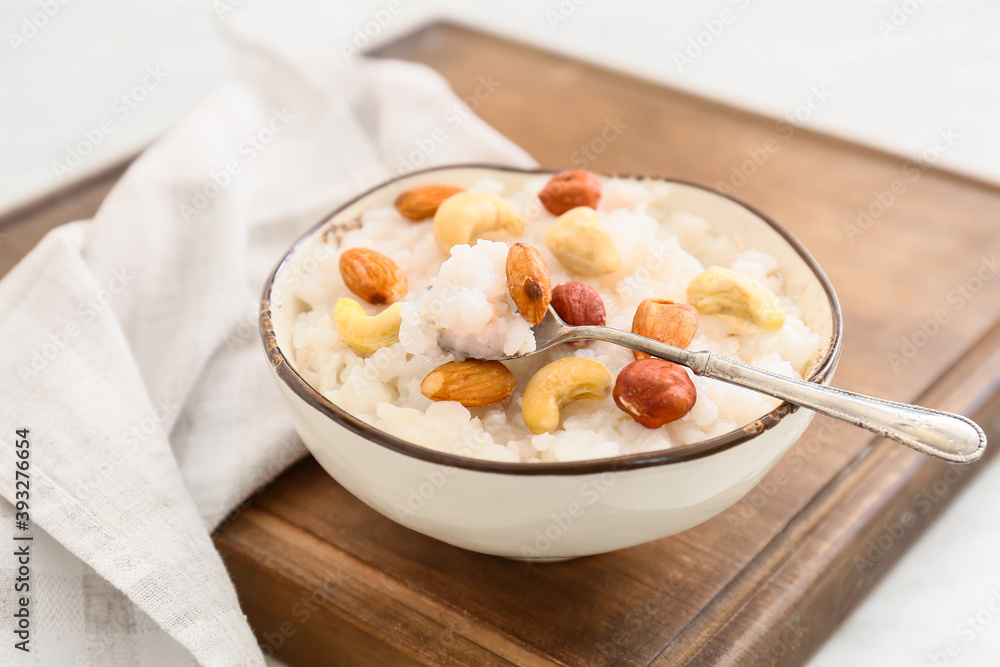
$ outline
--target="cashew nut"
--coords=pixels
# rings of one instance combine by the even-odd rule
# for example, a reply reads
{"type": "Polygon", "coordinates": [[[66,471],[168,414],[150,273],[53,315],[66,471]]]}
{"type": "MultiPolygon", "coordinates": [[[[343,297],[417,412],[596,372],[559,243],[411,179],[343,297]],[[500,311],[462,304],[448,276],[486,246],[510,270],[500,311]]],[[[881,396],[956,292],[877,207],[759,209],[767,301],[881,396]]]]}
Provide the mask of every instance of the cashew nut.
{"type": "Polygon", "coordinates": [[[585,398],[596,399],[604,398],[609,394],[613,381],[613,374],[602,362],[582,357],[566,357],[547,364],[532,377],[525,388],[522,400],[522,413],[526,424],[533,434],[538,434],[555,431],[560,421],[560,409],[572,401],[585,398]]]}
{"type": "Polygon", "coordinates": [[[611,236],[601,223],[599,215],[594,209],[587,207],[578,207],[568,211],[555,220],[546,234],[546,243],[551,251],[564,266],[575,273],[584,276],[597,276],[612,272],[617,269],[620,263],[620,257],[616,246],[611,236]]]}
{"type": "Polygon", "coordinates": [[[482,233],[493,230],[506,230],[509,234],[519,235],[523,232],[525,221],[504,198],[494,194],[482,192],[460,192],[445,199],[438,208],[433,220],[433,235],[444,255],[449,255],[452,246],[459,244],[472,244],[482,233]]]}
{"type": "Polygon", "coordinates": [[[401,323],[402,302],[394,303],[377,315],[369,316],[358,302],[350,298],[340,298],[335,305],[333,313],[334,322],[342,339],[353,348],[363,353],[371,353],[381,348],[395,344],[399,340],[398,336],[401,323]]]}
{"type": "Polygon", "coordinates": [[[729,269],[714,266],[705,270],[689,283],[687,290],[687,300],[702,314],[725,314],[746,318],[763,329],[773,330],[780,329],[785,321],[785,307],[781,302],[768,288],[749,276],[729,269]]]}

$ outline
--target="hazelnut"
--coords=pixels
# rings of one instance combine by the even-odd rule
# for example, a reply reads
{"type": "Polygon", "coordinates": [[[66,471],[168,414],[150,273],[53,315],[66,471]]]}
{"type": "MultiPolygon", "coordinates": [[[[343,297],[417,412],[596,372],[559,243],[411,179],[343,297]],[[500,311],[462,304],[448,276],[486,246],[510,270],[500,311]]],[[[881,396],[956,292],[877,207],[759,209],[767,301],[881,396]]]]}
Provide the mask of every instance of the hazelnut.
{"type": "Polygon", "coordinates": [[[606,323],[606,309],[602,298],[596,289],[585,283],[579,282],[567,282],[556,286],[552,292],[551,305],[562,320],[572,326],[598,325],[603,327],[606,323]]]}
{"type": "Polygon", "coordinates": [[[619,372],[613,392],[613,398],[618,407],[644,427],[654,429],[681,418],[691,410],[697,399],[696,388],[684,368],[677,364],[664,360],[651,358],[632,362],[619,372]]]}
{"type": "MultiPolygon", "coordinates": [[[[691,343],[697,331],[699,322],[698,312],[692,305],[660,299],[645,299],[639,304],[633,319],[632,332],[676,347],[685,348],[691,343]]],[[[650,356],[637,351],[632,351],[637,360],[650,358],[650,356]]]]}
{"type": "Polygon", "coordinates": [[[546,185],[539,193],[538,197],[545,208],[551,213],[558,216],[574,208],[582,206],[596,208],[601,196],[601,183],[598,177],[591,172],[583,170],[561,172],[552,177],[546,185]]]}

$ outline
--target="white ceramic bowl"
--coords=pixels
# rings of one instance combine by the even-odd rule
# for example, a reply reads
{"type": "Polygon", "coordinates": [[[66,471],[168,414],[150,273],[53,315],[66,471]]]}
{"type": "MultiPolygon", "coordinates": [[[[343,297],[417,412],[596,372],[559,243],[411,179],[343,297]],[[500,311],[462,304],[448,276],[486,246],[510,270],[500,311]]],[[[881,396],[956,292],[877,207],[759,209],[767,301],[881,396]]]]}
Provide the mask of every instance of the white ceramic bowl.
{"type": "MultiPolygon", "coordinates": [[[[291,287],[332,255],[328,244],[337,243],[337,230],[357,223],[360,213],[368,208],[390,206],[401,190],[421,183],[438,182],[468,186],[485,176],[506,183],[510,192],[521,189],[526,181],[546,172],[487,166],[458,166],[413,173],[367,192],[326,217],[291,248],[267,281],[262,298],[260,327],[271,370],[288,405],[294,426],[311,453],[334,479],[375,510],[409,528],[465,549],[512,558],[555,560],[605,552],[661,538],[688,529],[725,510],[749,492],[804,431],[814,413],[783,404],[758,421],[719,437],[663,451],[580,462],[528,464],[489,462],[433,451],[379,431],[340,409],[302,379],[291,363],[291,334],[296,315],[307,306],[291,296],[291,287]]],[[[704,186],[659,178],[675,184],[667,197],[649,210],[680,209],[709,220],[715,232],[740,238],[746,245],[771,254],[780,262],[787,290],[801,309],[803,321],[826,342],[806,376],[812,382],[829,383],[841,349],[841,317],[836,295],[819,266],[797,240],[767,216],[735,198],[704,186]]]]}

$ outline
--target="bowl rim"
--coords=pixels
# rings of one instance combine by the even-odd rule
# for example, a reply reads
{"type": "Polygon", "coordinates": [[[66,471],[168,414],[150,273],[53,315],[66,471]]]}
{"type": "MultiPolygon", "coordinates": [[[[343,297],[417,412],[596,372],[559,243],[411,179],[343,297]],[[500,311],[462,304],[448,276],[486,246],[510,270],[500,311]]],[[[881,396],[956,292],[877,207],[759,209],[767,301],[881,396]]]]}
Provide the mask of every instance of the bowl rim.
{"type": "MultiPolygon", "coordinates": [[[[758,420],[722,435],[698,442],[663,450],[605,458],[563,462],[522,463],[489,461],[439,451],[409,442],[367,424],[330,401],[301,377],[279,346],[274,331],[271,312],[271,294],[275,279],[297,251],[342,211],[365,197],[415,175],[458,169],[470,169],[544,175],[558,173],[562,170],[539,167],[525,168],[484,163],[462,163],[425,168],[394,177],[367,190],[339,206],[298,238],[272,270],[264,285],[260,305],[259,330],[266,354],[278,378],[295,394],[320,413],[348,430],[392,451],[431,463],[479,472],[509,475],[587,475],[636,469],[694,460],[722,452],[748,441],[774,427],[799,407],[784,402],[758,420]]],[[[824,356],[806,380],[821,384],[832,372],[840,356],[842,345],[842,315],[838,299],[829,279],[802,243],[772,217],[734,195],[714,187],[679,178],[629,173],[599,173],[601,177],[645,179],[690,186],[725,198],[750,211],[765,222],[784,239],[808,266],[821,284],[830,305],[833,323],[831,339],[824,356]]]]}

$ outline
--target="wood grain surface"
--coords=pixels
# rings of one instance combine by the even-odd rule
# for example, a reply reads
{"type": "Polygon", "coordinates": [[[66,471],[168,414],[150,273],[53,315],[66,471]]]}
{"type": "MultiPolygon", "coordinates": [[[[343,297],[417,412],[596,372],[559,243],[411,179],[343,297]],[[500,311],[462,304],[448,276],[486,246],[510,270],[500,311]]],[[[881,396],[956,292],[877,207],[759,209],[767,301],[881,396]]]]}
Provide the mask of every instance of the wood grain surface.
{"type": "MultiPolygon", "coordinates": [[[[730,665],[801,664],[986,461],[958,469],[820,417],[805,435],[755,490],[729,511],[685,533],[627,550],[558,564],[533,565],[470,553],[416,534],[375,513],[343,490],[310,459],[293,467],[234,514],[215,538],[263,648],[294,665],[730,665]]],[[[846,336],[836,386],[971,414],[995,437],[1000,430],[997,380],[1000,376],[1000,282],[991,272],[1000,243],[1000,188],[809,131],[778,119],[765,118],[456,26],[437,24],[386,47],[379,55],[426,63],[441,73],[477,113],[548,167],[662,174],[723,186],[774,216],[804,242],[828,273],[843,305],[846,336]]],[[[0,222],[0,271],[5,272],[51,225],[91,215],[118,173],[95,179],[54,201],[0,222]]],[[[829,93],[801,90],[803,108],[829,93]]]]}

